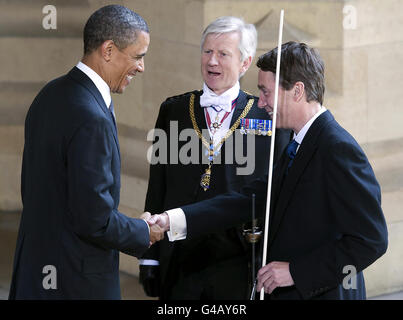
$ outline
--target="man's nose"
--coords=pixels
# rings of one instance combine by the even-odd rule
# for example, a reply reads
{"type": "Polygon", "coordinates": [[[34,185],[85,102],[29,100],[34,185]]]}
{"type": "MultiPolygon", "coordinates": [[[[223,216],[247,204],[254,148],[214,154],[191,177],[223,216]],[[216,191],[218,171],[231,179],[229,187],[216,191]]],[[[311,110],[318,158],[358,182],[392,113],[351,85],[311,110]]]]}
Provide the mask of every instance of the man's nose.
{"type": "Polygon", "coordinates": [[[145,67],[144,58],[142,58],[139,62],[138,66],[137,67],[137,71],[139,72],[143,72],[145,71],[145,67]]]}
{"type": "Polygon", "coordinates": [[[216,54],[211,54],[210,58],[208,62],[209,65],[212,66],[216,65],[218,64],[218,60],[217,59],[216,54]]]}
{"type": "Polygon", "coordinates": [[[258,107],[260,108],[264,108],[267,104],[264,97],[262,93],[260,93],[259,96],[258,103],[258,107]]]}

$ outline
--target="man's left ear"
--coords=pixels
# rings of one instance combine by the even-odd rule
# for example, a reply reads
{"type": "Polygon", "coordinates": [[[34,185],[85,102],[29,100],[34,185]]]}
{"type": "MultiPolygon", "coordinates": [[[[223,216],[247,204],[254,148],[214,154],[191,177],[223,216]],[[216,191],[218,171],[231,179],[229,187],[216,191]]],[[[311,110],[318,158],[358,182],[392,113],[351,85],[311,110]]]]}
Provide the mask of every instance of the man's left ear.
{"type": "Polygon", "coordinates": [[[295,101],[299,102],[302,98],[304,95],[304,83],[300,81],[299,81],[295,83],[294,88],[294,97],[295,101]]]}
{"type": "Polygon", "coordinates": [[[249,68],[251,64],[252,60],[252,57],[250,56],[244,60],[242,64],[241,71],[241,73],[245,73],[249,68]]]}
{"type": "Polygon", "coordinates": [[[107,63],[108,62],[111,60],[112,53],[114,49],[114,44],[113,40],[107,40],[100,46],[101,54],[107,63]]]}

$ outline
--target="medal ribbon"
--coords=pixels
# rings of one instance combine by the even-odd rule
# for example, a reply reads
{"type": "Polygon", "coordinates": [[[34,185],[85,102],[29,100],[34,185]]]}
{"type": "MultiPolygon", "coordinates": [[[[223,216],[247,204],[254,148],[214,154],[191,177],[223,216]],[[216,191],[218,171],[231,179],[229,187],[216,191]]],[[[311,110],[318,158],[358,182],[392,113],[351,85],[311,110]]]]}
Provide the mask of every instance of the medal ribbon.
{"type": "MultiPolygon", "coordinates": [[[[219,124],[218,128],[214,128],[217,129],[221,126],[224,121],[228,116],[234,109],[235,108],[237,99],[236,99],[232,101],[232,107],[230,112],[226,112],[222,119],[221,120],[219,124]]],[[[208,108],[205,108],[204,111],[205,111],[205,115],[208,127],[209,128],[211,129],[211,119],[209,114],[207,110],[206,109],[208,108]]]]}

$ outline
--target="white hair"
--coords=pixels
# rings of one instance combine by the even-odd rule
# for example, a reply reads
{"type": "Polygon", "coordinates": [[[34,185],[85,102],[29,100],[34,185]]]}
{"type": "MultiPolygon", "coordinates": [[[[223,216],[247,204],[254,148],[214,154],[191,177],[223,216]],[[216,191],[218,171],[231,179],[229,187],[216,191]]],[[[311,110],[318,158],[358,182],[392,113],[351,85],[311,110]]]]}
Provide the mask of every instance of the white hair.
{"type": "Polygon", "coordinates": [[[257,42],[257,32],[255,26],[252,24],[246,24],[242,18],[235,17],[231,16],[224,16],[217,19],[208,25],[204,31],[202,35],[201,42],[201,48],[203,48],[206,36],[209,34],[221,34],[233,32],[238,32],[240,36],[239,47],[238,45],[241,55],[241,61],[245,60],[250,56],[254,58],[256,52],[257,42]]]}

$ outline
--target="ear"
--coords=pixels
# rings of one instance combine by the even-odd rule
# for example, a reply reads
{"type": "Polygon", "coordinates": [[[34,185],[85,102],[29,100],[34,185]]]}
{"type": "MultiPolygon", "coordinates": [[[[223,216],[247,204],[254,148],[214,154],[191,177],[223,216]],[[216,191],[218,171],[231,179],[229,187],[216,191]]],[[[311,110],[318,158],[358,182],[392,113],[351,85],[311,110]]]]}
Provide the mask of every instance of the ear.
{"type": "Polygon", "coordinates": [[[250,55],[249,57],[245,59],[242,63],[241,69],[241,73],[245,73],[249,68],[252,62],[252,58],[250,55]]]}
{"type": "Polygon", "coordinates": [[[101,46],[100,45],[101,54],[105,61],[108,62],[111,60],[112,54],[115,49],[115,46],[113,40],[105,40],[101,46]]]}
{"type": "Polygon", "coordinates": [[[293,91],[294,89],[294,96],[293,94],[294,100],[294,101],[299,102],[300,102],[303,97],[304,97],[305,93],[304,83],[300,81],[296,82],[294,85],[293,91]]]}

